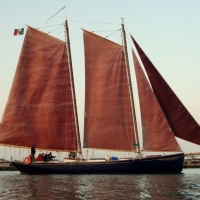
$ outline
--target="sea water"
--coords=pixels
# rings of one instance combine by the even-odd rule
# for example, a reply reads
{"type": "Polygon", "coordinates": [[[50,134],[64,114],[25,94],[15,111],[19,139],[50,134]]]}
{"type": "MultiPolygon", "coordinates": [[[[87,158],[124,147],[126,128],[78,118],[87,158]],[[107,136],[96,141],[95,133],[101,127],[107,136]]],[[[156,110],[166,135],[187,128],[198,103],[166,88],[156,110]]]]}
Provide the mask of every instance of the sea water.
{"type": "Polygon", "coordinates": [[[179,174],[136,174],[132,175],[128,174],[118,175],[45,175],[22,175],[17,171],[0,171],[0,199],[11,200],[30,199],[32,200],[37,199],[41,200],[58,199],[67,199],[71,200],[75,199],[92,200],[108,200],[143,199],[163,200],[173,199],[171,200],[180,199],[200,199],[200,168],[193,169],[185,169],[179,174]]]}

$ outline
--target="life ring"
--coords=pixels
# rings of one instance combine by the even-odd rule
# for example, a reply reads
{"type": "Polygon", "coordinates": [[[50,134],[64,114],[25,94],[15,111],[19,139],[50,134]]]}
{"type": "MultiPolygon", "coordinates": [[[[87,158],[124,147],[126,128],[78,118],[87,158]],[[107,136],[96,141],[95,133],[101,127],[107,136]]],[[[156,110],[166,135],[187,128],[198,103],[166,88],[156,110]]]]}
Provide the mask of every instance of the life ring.
{"type": "Polygon", "coordinates": [[[31,160],[29,156],[24,158],[24,163],[26,164],[30,164],[31,162],[31,160]]]}

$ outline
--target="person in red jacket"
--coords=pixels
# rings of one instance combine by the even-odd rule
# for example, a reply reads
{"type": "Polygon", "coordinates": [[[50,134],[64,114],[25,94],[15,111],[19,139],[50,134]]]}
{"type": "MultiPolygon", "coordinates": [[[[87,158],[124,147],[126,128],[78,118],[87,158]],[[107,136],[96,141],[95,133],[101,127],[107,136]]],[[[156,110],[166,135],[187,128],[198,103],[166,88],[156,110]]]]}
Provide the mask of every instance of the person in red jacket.
{"type": "Polygon", "coordinates": [[[43,157],[42,154],[39,154],[37,158],[36,157],[36,161],[43,161],[43,157]]]}

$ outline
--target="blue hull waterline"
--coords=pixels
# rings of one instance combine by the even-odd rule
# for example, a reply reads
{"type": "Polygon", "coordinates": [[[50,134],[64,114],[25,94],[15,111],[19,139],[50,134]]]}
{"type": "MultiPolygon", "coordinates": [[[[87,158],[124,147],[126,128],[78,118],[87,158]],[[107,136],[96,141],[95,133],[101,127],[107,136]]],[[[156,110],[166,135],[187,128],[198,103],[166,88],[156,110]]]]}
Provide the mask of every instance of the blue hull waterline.
{"type": "Polygon", "coordinates": [[[22,162],[15,161],[13,163],[22,174],[119,174],[130,173],[134,174],[139,173],[180,173],[183,168],[184,156],[183,152],[178,154],[168,155],[164,156],[160,156],[138,159],[132,160],[134,159],[126,159],[110,161],[95,160],[91,161],[87,160],[83,161],[61,162],[33,162],[27,165],[22,162]]]}

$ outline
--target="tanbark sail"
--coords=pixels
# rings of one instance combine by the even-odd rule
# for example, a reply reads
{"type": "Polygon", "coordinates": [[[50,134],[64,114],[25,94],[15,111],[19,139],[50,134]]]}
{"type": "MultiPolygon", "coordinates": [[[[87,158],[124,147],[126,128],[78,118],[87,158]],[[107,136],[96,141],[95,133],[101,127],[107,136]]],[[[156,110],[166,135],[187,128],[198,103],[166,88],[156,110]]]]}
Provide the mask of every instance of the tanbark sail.
{"type": "Polygon", "coordinates": [[[85,116],[84,139],[84,147],[89,148],[114,150],[123,151],[132,151],[135,141],[133,124],[133,120],[131,112],[130,95],[124,55],[122,46],[112,42],[93,33],[84,30],[85,67],[85,116]]]}
{"type": "Polygon", "coordinates": [[[143,145],[143,149],[146,151],[181,151],[181,150],[174,136],[174,134],[162,111],[151,87],[145,75],[135,54],[133,50],[132,52],[133,56],[136,75],[138,90],[140,106],[141,118],[142,123],[143,145]]]}
{"type": "Polygon", "coordinates": [[[140,47],[133,37],[132,38],[132,39],[140,57],[145,69],[152,87],[155,95],[166,118],[175,136],[190,142],[200,145],[200,127],[199,125],[191,115],[179,99],[166,82],[151,62],[144,52],[140,47]]]}
{"type": "Polygon", "coordinates": [[[68,58],[65,41],[64,42],[31,27],[28,27],[22,48],[15,75],[10,93],[1,123],[0,132],[0,144],[5,145],[19,147],[25,147],[30,148],[34,143],[37,149],[73,151],[77,150],[77,141],[73,103],[71,83],[70,72],[68,65],[68,58]]]}

